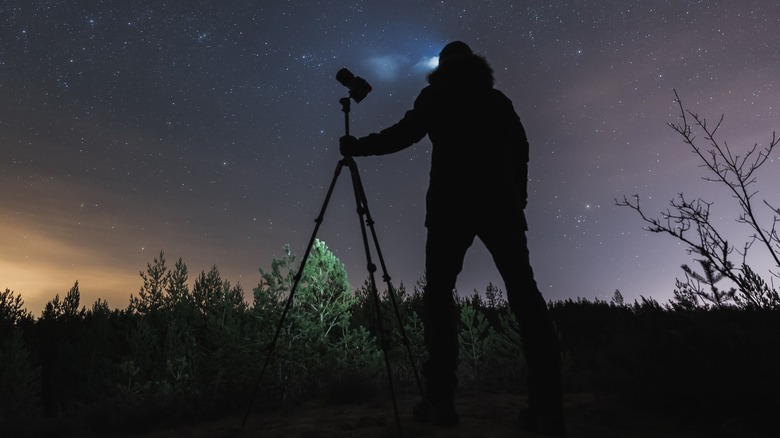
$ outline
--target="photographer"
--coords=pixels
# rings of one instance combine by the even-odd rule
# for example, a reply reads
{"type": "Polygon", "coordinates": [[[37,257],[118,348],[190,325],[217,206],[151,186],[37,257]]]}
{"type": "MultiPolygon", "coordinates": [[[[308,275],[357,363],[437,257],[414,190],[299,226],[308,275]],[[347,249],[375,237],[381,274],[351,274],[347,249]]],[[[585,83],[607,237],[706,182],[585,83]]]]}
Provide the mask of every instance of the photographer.
{"type": "Polygon", "coordinates": [[[439,55],[439,67],[428,76],[429,85],[421,91],[414,104],[399,122],[381,131],[359,139],[347,135],[340,140],[340,152],[346,156],[382,155],[406,149],[428,135],[433,145],[429,187],[426,200],[426,284],[423,297],[423,318],[426,346],[429,356],[422,369],[425,380],[425,396],[414,408],[414,419],[443,426],[456,425],[459,419],[453,401],[457,384],[458,328],[457,306],[452,293],[466,253],[477,236],[490,252],[505,283],[508,301],[519,320],[528,369],[529,407],[520,414],[526,429],[558,436],[565,436],[561,397],[560,356],[557,336],[544,299],[538,289],[530,263],[525,233],[527,226],[523,210],[526,205],[529,149],[524,128],[509,99],[495,88],[492,69],[483,57],[474,54],[466,43],[456,41],[445,46],[439,55]]]}

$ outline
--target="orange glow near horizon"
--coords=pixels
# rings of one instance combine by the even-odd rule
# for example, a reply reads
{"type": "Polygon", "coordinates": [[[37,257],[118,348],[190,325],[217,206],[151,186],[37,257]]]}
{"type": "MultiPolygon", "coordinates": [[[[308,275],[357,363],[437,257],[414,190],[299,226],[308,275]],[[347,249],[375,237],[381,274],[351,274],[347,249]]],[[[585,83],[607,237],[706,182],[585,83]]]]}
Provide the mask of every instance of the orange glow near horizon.
{"type": "Polygon", "coordinates": [[[189,269],[190,286],[201,270],[208,270],[216,264],[223,279],[235,284],[240,283],[246,296],[251,296],[251,291],[259,279],[258,267],[263,263],[254,258],[222,251],[193,249],[184,242],[192,240],[183,231],[178,235],[140,237],[132,232],[105,233],[100,228],[75,226],[64,221],[56,221],[57,214],[44,215],[28,216],[26,221],[7,216],[0,218],[0,245],[4,250],[0,256],[0,289],[9,289],[22,297],[25,307],[35,318],[39,317],[45,305],[57,295],[62,299],[78,280],[80,295],[80,305],[89,309],[98,298],[108,302],[109,307],[122,309],[127,307],[131,295],[137,295],[142,285],[139,273],[163,251],[168,268],[172,268],[180,256],[189,269]],[[174,251],[169,252],[164,249],[173,247],[174,251]],[[178,255],[186,251],[189,256],[178,255]],[[153,243],[145,246],[145,240],[153,243]]]}
{"type": "Polygon", "coordinates": [[[28,178],[34,182],[11,181],[0,194],[0,205],[9,206],[0,216],[0,289],[9,289],[22,296],[26,308],[38,318],[46,304],[58,294],[62,298],[77,280],[81,297],[80,305],[89,308],[99,298],[106,301],[111,308],[126,308],[131,295],[136,295],[143,284],[139,274],[162,250],[169,268],[182,256],[189,269],[191,282],[200,271],[218,265],[222,278],[234,284],[240,282],[250,290],[259,278],[254,276],[265,259],[256,255],[226,250],[232,242],[209,237],[207,232],[189,227],[179,219],[166,218],[170,208],[164,202],[128,200],[107,187],[72,178],[48,178],[39,174],[31,174],[28,178]]]}
{"type": "Polygon", "coordinates": [[[141,281],[137,271],[129,271],[121,267],[104,263],[105,257],[86,247],[80,247],[68,242],[54,238],[32,228],[25,227],[20,224],[6,224],[0,234],[0,244],[5,250],[0,257],[0,287],[9,289],[21,295],[27,309],[35,316],[39,316],[45,304],[59,294],[62,298],[77,280],[81,296],[81,305],[89,308],[98,298],[108,301],[110,307],[121,308],[126,306],[131,293],[137,293],[141,281]]]}

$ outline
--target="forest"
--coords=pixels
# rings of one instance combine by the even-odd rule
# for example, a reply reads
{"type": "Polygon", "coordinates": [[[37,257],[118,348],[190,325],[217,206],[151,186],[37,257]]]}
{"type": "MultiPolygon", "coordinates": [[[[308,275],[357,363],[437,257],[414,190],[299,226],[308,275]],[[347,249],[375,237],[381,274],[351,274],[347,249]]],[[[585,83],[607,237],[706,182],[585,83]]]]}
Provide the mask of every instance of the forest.
{"type": "MultiPolygon", "coordinates": [[[[78,282],[61,297],[56,295],[37,318],[25,309],[21,295],[7,289],[0,294],[0,424],[14,436],[62,435],[95,436],[118,430],[136,432],[243,412],[249,402],[297,270],[295,257],[286,247],[286,255],[260,271],[260,281],[248,298],[242,288],[222,278],[216,267],[191,279],[186,264],[180,259],[170,266],[162,251],[140,274],[144,284],[124,309],[112,308],[101,298],[88,306],[81,304],[78,282]]],[[[678,281],[673,300],[663,304],[647,297],[627,304],[618,290],[610,301],[575,299],[548,303],[562,344],[565,393],[609,394],[620,398],[629,407],[672,415],[690,428],[705,424],[716,430],[758,431],[769,426],[777,411],[776,395],[780,389],[780,301],[775,290],[765,284],[751,295],[763,299],[741,299],[739,291],[727,300],[712,301],[678,281]]],[[[272,354],[254,403],[260,410],[316,398],[333,403],[367,400],[385,394],[388,384],[368,280],[358,291],[350,287],[343,264],[318,240],[302,273],[300,283],[272,354]]],[[[490,283],[485,290],[460,299],[460,387],[524,393],[522,343],[517,324],[501,290],[490,283]]],[[[381,291],[379,305],[397,389],[415,391],[414,369],[401,335],[405,332],[416,367],[425,358],[420,313],[423,278],[408,290],[402,283],[390,294],[381,291]],[[401,317],[394,317],[393,296],[401,317]]]]}

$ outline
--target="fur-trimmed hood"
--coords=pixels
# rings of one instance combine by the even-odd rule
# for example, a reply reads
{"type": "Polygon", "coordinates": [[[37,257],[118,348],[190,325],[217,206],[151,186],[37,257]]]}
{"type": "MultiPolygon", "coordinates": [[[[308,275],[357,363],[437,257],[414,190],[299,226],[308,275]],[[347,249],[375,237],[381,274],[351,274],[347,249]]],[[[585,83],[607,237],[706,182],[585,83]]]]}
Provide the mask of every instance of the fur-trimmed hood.
{"type": "Polygon", "coordinates": [[[493,70],[485,59],[481,56],[472,54],[449,57],[432,72],[428,76],[428,82],[433,85],[442,85],[459,89],[477,89],[492,88],[494,84],[493,70]]]}

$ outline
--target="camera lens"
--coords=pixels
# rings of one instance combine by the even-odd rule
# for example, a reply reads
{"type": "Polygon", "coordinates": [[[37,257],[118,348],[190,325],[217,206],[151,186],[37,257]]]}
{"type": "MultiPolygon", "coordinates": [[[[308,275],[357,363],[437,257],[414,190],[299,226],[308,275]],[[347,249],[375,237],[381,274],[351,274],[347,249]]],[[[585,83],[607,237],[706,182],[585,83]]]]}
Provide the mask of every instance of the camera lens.
{"type": "Polygon", "coordinates": [[[358,103],[363,100],[372,89],[372,88],[368,82],[362,78],[354,75],[347,68],[343,68],[337,72],[336,78],[338,82],[349,89],[350,93],[350,97],[358,103]]]}
{"type": "Polygon", "coordinates": [[[350,82],[356,77],[346,68],[342,68],[337,72],[336,77],[337,81],[344,86],[351,89],[350,82]]]}

